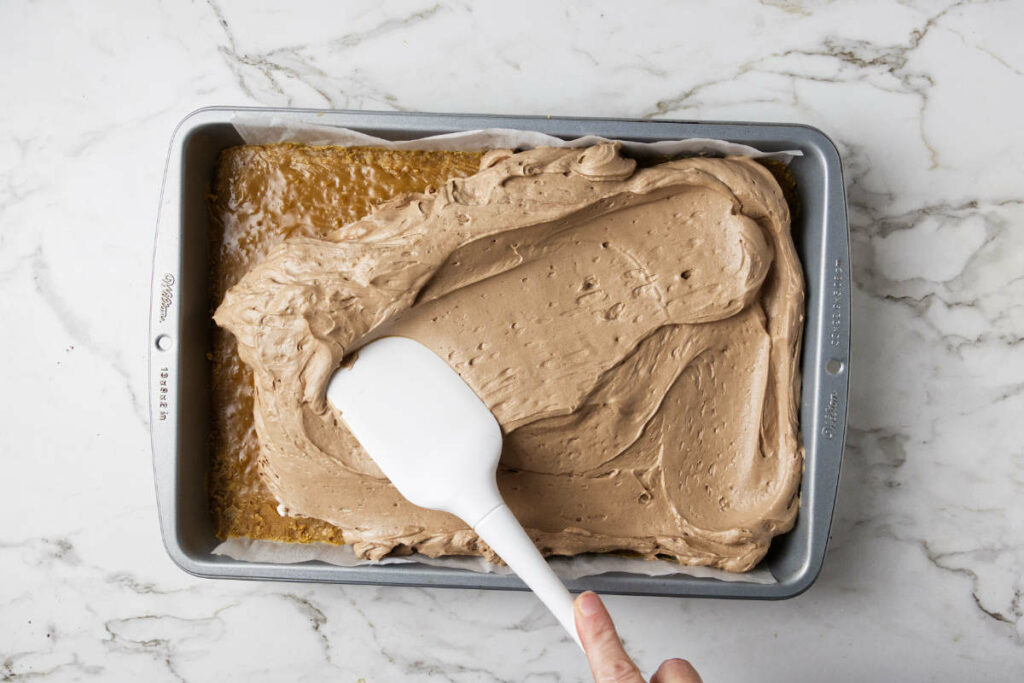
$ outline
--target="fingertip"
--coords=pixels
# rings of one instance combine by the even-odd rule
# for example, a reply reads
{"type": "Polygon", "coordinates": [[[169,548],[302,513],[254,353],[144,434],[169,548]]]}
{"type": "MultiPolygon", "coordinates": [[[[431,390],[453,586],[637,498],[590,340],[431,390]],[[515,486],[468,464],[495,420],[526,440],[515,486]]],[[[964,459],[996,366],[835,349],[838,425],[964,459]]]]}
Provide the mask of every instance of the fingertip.
{"type": "Polygon", "coordinates": [[[679,658],[673,658],[663,662],[651,679],[652,683],[702,683],[702,679],[696,670],[689,661],[679,658]]]}
{"type": "Polygon", "coordinates": [[[597,594],[592,591],[585,591],[576,598],[574,605],[577,611],[584,617],[589,617],[599,613],[604,609],[603,604],[597,594]]]}

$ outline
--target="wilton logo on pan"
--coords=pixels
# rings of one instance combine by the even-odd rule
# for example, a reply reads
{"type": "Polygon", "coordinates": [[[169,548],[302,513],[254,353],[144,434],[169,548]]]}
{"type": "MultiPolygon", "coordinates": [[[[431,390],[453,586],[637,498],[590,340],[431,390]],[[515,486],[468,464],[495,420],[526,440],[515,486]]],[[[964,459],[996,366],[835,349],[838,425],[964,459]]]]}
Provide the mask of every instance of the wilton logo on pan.
{"type": "Polygon", "coordinates": [[[166,320],[168,311],[172,303],[173,297],[173,286],[175,282],[174,276],[169,273],[165,273],[161,281],[160,308],[159,322],[163,322],[166,320]]]}
{"type": "Polygon", "coordinates": [[[831,392],[829,396],[823,412],[823,425],[820,431],[824,437],[831,440],[835,437],[839,419],[839,406],[840,408],[839,395],[835,392],[831,392]]]}

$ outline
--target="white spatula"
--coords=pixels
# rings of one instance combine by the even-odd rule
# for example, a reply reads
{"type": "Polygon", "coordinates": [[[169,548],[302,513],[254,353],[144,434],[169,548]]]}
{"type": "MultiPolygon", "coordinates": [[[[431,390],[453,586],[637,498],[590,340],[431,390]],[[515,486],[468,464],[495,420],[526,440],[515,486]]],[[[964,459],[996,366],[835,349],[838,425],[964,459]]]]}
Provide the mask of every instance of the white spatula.
{"type": "Polygon", "coordinates": [[[502,499],[496,483],[496,471],[502,448],[502,435],[498,423],[486,405],[448,364],[420,343],[407,338],[389,337],[372,342],[359,350],[354,364],[336,371],[328,386],[327,396],[361,445],[403,496],[420,507],[449,512],[466,522],[494,551],[534,591],[578,644],[571,597],[502,499]]]}

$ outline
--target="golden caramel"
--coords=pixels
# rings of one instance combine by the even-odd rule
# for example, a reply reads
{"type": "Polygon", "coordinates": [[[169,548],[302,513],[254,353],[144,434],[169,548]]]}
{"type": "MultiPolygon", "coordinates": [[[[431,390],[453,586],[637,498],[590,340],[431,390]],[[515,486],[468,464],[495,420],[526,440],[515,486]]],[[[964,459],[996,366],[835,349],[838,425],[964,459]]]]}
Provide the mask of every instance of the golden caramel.
{"type": "MultiPolygon", "coordinates": [[[[228,289],[265,257],[271,248],[291,236],[321,237],[339,227],[367,216],[374,205],[405,193],[432,191],[451,178],[468,176],[477,171],[481,154],[466,152],[397,151],[374,148],[311,147],[296,145],[230,147],[221,154],[210,198],[211,314],[228,289]]],[[[225,330],[212,325],[212,365],[211,504],[216,533],[221,539],[238,536],[269,540],[344,543],[341,530],[320,520],[283,517],[277,513],[277,503],[258,474],[259,446],[253,424],[253,372],[239,359],[235,338],[225,330]]]]}

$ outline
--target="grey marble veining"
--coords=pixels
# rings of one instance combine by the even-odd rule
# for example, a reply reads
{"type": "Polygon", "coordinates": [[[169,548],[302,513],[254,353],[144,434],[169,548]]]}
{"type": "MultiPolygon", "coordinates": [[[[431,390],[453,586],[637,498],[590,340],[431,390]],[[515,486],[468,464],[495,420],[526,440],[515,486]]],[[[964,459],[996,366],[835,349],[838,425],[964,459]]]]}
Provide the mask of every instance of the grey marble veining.
{"type": "Polygon", "coordinates": [[[644,2],[628,4],[430,2],[312,2],[300,10],[271,3],[215,0],[192,3],[70,3],[17,1],[0,4],[0,125],[0,435],[0,471],[5,507],[0,535],[0,680],[586,681],[588,669],[553,620],[528,594],[494,592],[204,581],[187,576],[169,563],[158,537],[145,410],[148,290],[153,228],[166,147],[175,122],[197,106],[222,104],[806,122],[833,136],[844,158],[852,230],[854,323],[849,444],[828,557],[820,581],[800,598],[778,603],[611,598],[609,602],[629,649],[648,673],[669,655],[689,657],[709,680],[1015,680],[1024,668],[1024,198],[1024,40],[1024,4],[1017,2],[644,2]]]}

